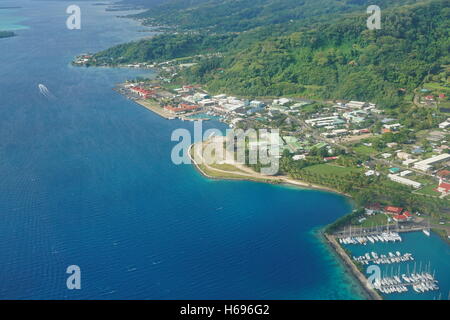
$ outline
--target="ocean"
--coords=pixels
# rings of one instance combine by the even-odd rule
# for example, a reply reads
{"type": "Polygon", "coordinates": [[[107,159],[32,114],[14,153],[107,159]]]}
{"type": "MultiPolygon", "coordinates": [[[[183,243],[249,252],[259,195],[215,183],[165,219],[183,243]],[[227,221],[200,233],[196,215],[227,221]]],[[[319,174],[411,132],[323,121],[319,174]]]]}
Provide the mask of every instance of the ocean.
{"type": "MultiPolygon", "coordinates": [[[[104,12],[105,7],[79,1],[82,12],[81,30],[68,30],[66,9],[72,2],[58,1],[2,1],[0,6],[21,6],[15,10],[1,9],[1,29],[16,29],[17,36],[0,40],[0,299],[363,299],[360,289],[345,272],[333,254],[315,234],[317,230],[349,212],[352,206],[345,197],[332,193],[242,181],[217,181],[204,178],[190,165],[175,166],[169,157],[175,143],[170,140],[172,131],[178,128],[193,130],[193,123],[163,119],[113,91],[114,84],[139,76],[152,76],[153,71],[99,68],[77,68],[69,64],[75,55],[102,50],[114,45],[151,35],[150,31],[133,20],[115,17],[129,12],[104,12]],[[81,290],[68,290],[66,268],[77,264],[81,270],[81,290]],[[39,83],[48,88],[49,95],[40,94],[39,83]]],[[[208,120],[203,127],[225,129],[224,124],[208,120]]]]}

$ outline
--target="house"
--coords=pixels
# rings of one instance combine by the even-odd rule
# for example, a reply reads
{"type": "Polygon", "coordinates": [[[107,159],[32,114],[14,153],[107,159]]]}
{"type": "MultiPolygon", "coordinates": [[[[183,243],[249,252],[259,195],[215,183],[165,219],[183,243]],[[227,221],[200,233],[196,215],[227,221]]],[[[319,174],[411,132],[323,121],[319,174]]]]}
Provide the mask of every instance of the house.
{"type": "Polygon", "coordinates": [[[393,148],[395,147],[398,146],[398,143],[394,142],[389,143],[385,144],[388,146],[386,147],[393,148]]]}
{"type": "Polygon", "coordinates": [[[437,175],[438,177],[445,182],[449,181],[450,179],[450,171],[448,170],[442,170],[437,173],[437,175]]]}
{"type": "Polygon", "coordinates": [[[406,221],[407,217],[406,219],[406,216],[402,215],[394,215],[393,218],[393,220],[397,222],[401,222],[406,221]]]}
{"type": "Polygon", "coordinates": [[[439,128],[441,129],[445,129],[449,127],[450,127],[450,123],[448,118],[447,120],[439,124],[439,128]]]}
{"type": "Polygon", "coordinates": [[[393,124],[387,124],[383,125],[383,128],[390,130],[398,130],[401,126],[401,124],[399,123],[395,123],[393,124]]]}
{"type": "Polygon", "coordinates": [[[394,215],[393,218],[394,221],[399,222],[405,222],[409,219],[404,215],[394,215]]]}
{"type": "Polygon", "coordinates": [[[387,214],[396,214],[398,215],[402,213],[403,209],[404,208],[392,206],[387,206],[384,208],[384,212],[387,214]]]}
{"type": "Polygon", "coordinates": [[[406,217],[408,221],[412,219],[412,215],[409,211],[405,211],[403,214],[403,216],[404,216],[406,217]]]}
{"type": "Polygon", "coordinates": [[[295,161],[302,160],[306,159],[306,155],[295,155],[291,158],[295,161]]]}
{"type": "Polygon", "coordinates": [[[450,191],[450,183],[443,182],[441,181],[439,185],[436,189],[436,191],[437,191],[443,194],[448,194],[450,191]]]}

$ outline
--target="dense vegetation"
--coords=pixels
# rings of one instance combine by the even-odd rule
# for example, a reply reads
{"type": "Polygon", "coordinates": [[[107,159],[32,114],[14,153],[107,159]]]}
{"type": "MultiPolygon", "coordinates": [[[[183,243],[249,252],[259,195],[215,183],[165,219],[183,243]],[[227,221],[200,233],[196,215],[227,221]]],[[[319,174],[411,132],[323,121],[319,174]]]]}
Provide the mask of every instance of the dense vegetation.
{"type": "MultiPolygon", "coordinates": [[[[184,30],[208,30],[216,32],[239,32],[266,26],[280,25],[292,31],[300,25],[307,25],[314,21],[325,21],[342,13],[365,10],[374,1],[366,0],[188,0],[168,0],[159,6],[153,7],[147,11],[135,16],[145,19],[147,23],[162,23],[180,28],[184,30]]],[[[415,3],[420,0],[379,0],[376,4],[382,8],[407,3],[415,3]]]]}
{"type": "Polygon", "coordinates": [[[386,107],[395,107],[403,101],[405,92],[410,92],[419,85],[427,75],[439,72],[440,65],[450,63],[450,38],[449,34],[450,8],[448,0],[412,1],[382,1],[378,3],[383,9],[382,30],[367,30],[365,9],[370,1],[360,0],[337,1],[331,0],[300,1],[280,0],[197,0],[187,1],[173,0],[139,15],[156,23],[177,24],[184,32],[160,35],[152,39],[118,46],[97,54],[101,62],[112,58],[114,62],[129,62],[158,61],[220,51],[224,56],[201,60],[200,64],[188,70],[183,75],[185,81],[206,84],[210,91],[252,96],[298,95],[308,97],[370,100],[386,107]]]}
{"type": "Polygon", "coordinates": [[[220,71],[200,65],[188,74],[191,80],[207,83],[210,90],[246,95],[284,95],[297,94],[314,97],[372,100],[386,107],[397,106],[403,99],[403,88],[410,92],[419,85],[427,74],[439,71],[439,65],[450,63],[450,37],[449,32],[450,10],[448,1],[435,1],[428,4],[402,8],[385,13],[382,29],[374,31],[367,30],[365,23],[365,16],[357,16],[343,19],[338,22],[324,23],[311,30],[291,34],[287,36],[272,38],[255,44],[236,54],[229,55],[213,66],[218,67],[220,71]]]}
{"type": "Polygon", "coordinates": [[[163,34],[148,40],[143,40],[128,44],[119,45],[101,52],[95,55],[96,58],[99,63],[105,62],[109,62],[113,64],[118,63],[154,61],[162,61],[205,53],[212,53],[216,52],[222,48],[226,47],[233,38],[231,35],[217,35],[207,36],[204,34],[177,34],[173,35],[169,34],[163,34]]]}

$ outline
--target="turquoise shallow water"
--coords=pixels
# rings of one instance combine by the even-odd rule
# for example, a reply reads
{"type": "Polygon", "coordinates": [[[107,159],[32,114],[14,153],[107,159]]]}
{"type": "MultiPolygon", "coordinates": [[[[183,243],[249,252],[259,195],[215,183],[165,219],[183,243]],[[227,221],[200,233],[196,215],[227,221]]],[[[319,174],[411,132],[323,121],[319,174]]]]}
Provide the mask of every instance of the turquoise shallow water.
{"type": "Polygon", "coordinates": [[[433,233],[428,237],[422,232],[401,233],[403,241],[394,243],[384,243],[378,242],[374,244],[362,245],[346,245],[346,248],[350,250],[354,256],[360,256],[368,252],[374,251],[380,255],[398,251],[402,253],[412,253],[415,260],[398,264],[380,265],[382,275],[389,276],[393,273],[407,274],[408,269],[411,273],[416,267],[416,271],[423,270],[429,265],[431,273],[435,272],[435,277],[439,282],[440,290],[417,294],[411,287],[407,293],[398,293],[385,295],[384,297],[389,300],[404,299],[427,299],[431,300],[440,298],[445,300],[449,298],[450,290],[450,246],[443,241],[439,236],[433,233]]]}
{"type": "MultiPolygon", "coordinates": [[[[0,31],[9,31],[25,29],[28,28],[20,23],[23,21],[23,18],[20,16],[19,9],[2,9],[0,8],[0,31]]],[[[3,2],[0,2],[0,7],[4,7],[3,2]]]]}
{"type": "MultiPolygon", "coordinates": [[[[228,299],[357,299],[362,297],[333,256],[312,232],[348,212],[352,208],[345,198],[336,194],[249,182],[207,180],[189,165],[177,166],[170,161],[172,130],[179,128],[194,129],[191,122],[165,120],[110,90],[114,84],[145,73],[139,70],[79,68],[72,67],[69,62],[76,54],[97,51],[122,42],[142,37],[142,27],[130,20],[116,18],[117,13],[105,13],[103,8],[82,1],[82,29],[73,31],[65,29],[65,9],[71,2],[24,1],[2,2],[23,7],[13,14],[23,17],[27,29],[17,30],[18,36],[0,40],[1,73],[0,86],[0,298],[5,299],[228,299]],[[82,272],[82,290],[69,291],[66,287],[66,267],[73,264],[79,265],[82,272]],[[44,84],[51,94],[49,98],[39,93],[38,84],[44,84]]],[[[224,129],[222,124],[208,120],[203,127],[224,129]]]]}

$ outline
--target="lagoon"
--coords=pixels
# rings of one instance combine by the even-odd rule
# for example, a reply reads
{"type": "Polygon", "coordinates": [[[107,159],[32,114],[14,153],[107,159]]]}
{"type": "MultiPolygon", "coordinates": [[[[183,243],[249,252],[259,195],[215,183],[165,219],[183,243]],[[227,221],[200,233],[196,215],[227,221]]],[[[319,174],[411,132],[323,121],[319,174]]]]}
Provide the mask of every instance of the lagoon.
{"type": "MultiPolygon", "coordinates": [[[[17,36],[0,40],[1,49],[0,106],[0,237],[0,298],[5,299],[360,299],[364,296],[327,247],[315,234],[318,229],[350,211],[352,206],[345,197],[333,193],[240,181],[214,181],[203,178],[191,165],[175,166],[170,159],[172,146],[171,133],[178,128],[193,130],[193,123],[163,119],[111,90],[115,84],[139,76],[152,76],[150,71],[100,68],[75,68],[69,63],[77,54],[98,51],[120,43],[143,37],[142,26],[133,20],[116,18],[117,12],[105,12],[104,7],[81,1],[82,30],[68,30],[65,24],[67,7],[71,1],[2,1],[3,6],[19,5],[10,18],[19,17],[26,28],[17,30],[17,36]],[[68,290],[66,286],[66,267],[78,264],[82,274],[82,290],[68,290]],[[41,95],[38,84],[44,84],[51,94],[41,95]]],[[[224,124],[208,120],[203,127],[224,129],[224,124]]]]}

